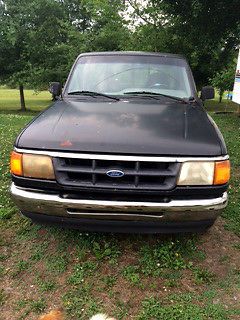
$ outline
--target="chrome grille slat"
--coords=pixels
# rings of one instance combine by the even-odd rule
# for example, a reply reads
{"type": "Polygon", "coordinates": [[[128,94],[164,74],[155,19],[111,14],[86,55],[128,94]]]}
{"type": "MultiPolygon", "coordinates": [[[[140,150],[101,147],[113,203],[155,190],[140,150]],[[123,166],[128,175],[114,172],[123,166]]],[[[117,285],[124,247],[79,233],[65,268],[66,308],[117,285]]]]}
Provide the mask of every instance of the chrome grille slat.
{"type": "Polygon", "coordinates": [[[62,185],[85,188],[101,188],[119,190],[127,189],[130,190],[170,190],[175,187],[180,167],[180,163],[174,162],[156,162],[111,160],[65,158],[54,158],[53,160],[57,181],[62,185]],[[106,173],[110,170],[120,170],[124,172],[124,177],[109,177],[106,173]]]}

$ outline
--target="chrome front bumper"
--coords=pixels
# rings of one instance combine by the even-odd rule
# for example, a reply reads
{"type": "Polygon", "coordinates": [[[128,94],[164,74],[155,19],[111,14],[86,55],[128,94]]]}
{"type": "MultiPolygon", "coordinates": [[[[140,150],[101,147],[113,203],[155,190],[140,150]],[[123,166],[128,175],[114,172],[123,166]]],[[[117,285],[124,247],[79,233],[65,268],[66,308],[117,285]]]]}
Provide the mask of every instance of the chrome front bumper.
{"type": "Polygon", "coordinates": [[[29,190],[18,187],[12,182],[11,189],[11,193],[15,203],[23,213],[27,212],[39,215],[43,214],[49,216],[91,219],[99,220],[144,221],[154,221],[173,222],[190,221],[213,220],[217,217],[226,206],[228,197],[226,192],[220,197],[212,199],[186,200],[173,200],[167,203],[161,202],[143,202],[90,200],[66,199],[54,194],[44,193],[40,191],[29,190]]]}

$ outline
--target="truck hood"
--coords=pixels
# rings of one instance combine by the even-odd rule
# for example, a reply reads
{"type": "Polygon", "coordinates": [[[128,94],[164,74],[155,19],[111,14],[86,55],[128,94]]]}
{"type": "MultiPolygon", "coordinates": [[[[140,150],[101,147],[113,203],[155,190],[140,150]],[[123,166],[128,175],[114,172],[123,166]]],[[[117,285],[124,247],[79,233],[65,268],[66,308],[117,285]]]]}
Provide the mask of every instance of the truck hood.
{"type": "Polygon", "coordinates": [[[217,156],[222,154],[221,142],[216,129],[202,107],[170,100],[168,101],[141,99],[136,98],[117,101],[109,100],[105,101],[89,99],[85,100],[77,99],[58,101],[33,120],[20,134],[16,142],[17,148],[33,149],[56,150],[76,152],[99,153],[134,154],[163,155],[192,156],[217,156]]]}

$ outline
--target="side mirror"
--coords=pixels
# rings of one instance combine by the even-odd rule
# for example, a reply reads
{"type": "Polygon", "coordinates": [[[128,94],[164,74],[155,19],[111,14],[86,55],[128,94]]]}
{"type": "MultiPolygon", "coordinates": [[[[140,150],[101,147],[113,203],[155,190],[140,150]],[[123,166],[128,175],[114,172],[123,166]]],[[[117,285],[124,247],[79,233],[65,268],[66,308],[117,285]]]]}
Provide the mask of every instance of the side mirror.
{"type": "Polygon", "coordinates": [[[61,95],[62,87],[60,83],[58,82],[52,82],[51,84],[50,82],[49,91],[52,95],[53,100],[56,100],[57,97],[61,95]]]}
{"type": "Polygon", "coordinates": [[[215,91],[213,87],[211,86],[207,86],[203,87],[201,91],[201,95],[200,98],[204,101],[210,99],[214,99],[215,95],[215,91]]]}

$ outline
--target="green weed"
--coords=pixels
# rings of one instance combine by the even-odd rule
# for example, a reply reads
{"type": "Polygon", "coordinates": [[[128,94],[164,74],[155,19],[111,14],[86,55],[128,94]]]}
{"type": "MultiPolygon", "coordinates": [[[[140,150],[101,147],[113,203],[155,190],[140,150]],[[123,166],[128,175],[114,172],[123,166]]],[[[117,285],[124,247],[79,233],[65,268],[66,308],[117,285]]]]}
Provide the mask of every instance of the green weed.
{"type": "Polygon", "coordinates": [[[37,281],[36,282],[39,287],[40,291],[43,292],[47,292],[55,290],[57,285],[56,284],[53,280],[41,279],[43,278],[38,277],[37,281]]]}
{"type": "Polygon", "coordinates": [[[43,312],[46,308],[46,301],[42,298],[41,298],[37,300],[27,299],[21,299],[17,301],[15,305],[15,309],[19,312],[22,311],[22,312],[18,319],[20,320],[24,320],[28,318],[27,317],[31,312],[36,313],[38,314],[43,312]]]}
{"type": "Polygon", "coordinates": [[[139,267],[130,265],[125,267],[124,267],[122,271],[123,276],[132,284],[134,285],[138,285],[140,284],[140,280],[139,267]]]}
{"type": "Polygon", "coordinates": [[[75,285],[80,285],[83,281],[84,283],[85,278],[90,275],[96,270],[97,266],[98,265],[94,262],[89,261],[81,264],[76,264],[74,267],[73,273],[69,276],[68,281],[68,283],[77,286],[75,285]]]}
{"type": "Polygon", "coordinates": [[[119,320],[123,319],[127,319],[127,318],[129,311],[129,306],[130,308],[129,304],[120,300],[117,300],[116,303],[116,307],[113,314],[115,318],[119,320]]]}
{"type": "Polygon", "coordinates": [[[36,262],[41,260],[45,257],[47,248],[48,247],[48,243],[46,242],[45,242],[38,244],[34,244],[34,245],[31,257],[30,258],[31,260],[36,262]]]}
{"type": "Polygon", "coordinates": [[[116,262],[116,260],[120,253],[119,250],[118,246],[116,244],[109,242],[105,242],[101,243],[101,242],[94,241],[93,244],[92,250],[94,255],[95,255],[98,260],[107,259],[111,261],[112,263],[116,262]]]}
{"type": "Polygon", "coordinates": [[[190,268],[192,267],[192,262],[188,259],[193,257],[196,250],[196,247],[193,240],[185,239],[179,240],[169,240],[162,242],[159,241],[154,245],[145,244],[140,250],[140,260],[141,270],[144,274],[149,275],[160,276],[163,272],[163,270],[169,268],[175,270],[180,270],[190,268]]]}
{"type": "Polygon", "coordinates": [[[29,269],[30,265],[29,261],[23,260],[21,260],[17,262],[16,265],[15,269],[12,273],[12,276],[15,277],[19,275],[20,273],[29,269]]]}
{"type": "Polygon", "coordinates": [[[66,254],[62,254],[64,255],[53,255],[49,257],[48,258],[46,262],[46,266],[47,270],[48,271],[52,273],[57,274],[65,272],[67,268],[68,264],[68,258],[66,254]]]}
{"type": "Polygon", "coordinates": [[[46,303],[44,299],[42,298],[38,300],[34,300],[30,301],[30,308],[32,312],[36,313],[40,313],[44,311],[46,307],[46,303]]]}
{"type": "Polygon", "coordinates": [[[196,284],[200,284],[204,283],[209,284],[213,282],[215,278],[215,274],[214,274],[208,270],[200,268],[194,268],[193,272],[194,274],[196,284]]]}
{"type": "Polygon", "coordinates": [[[89,313],[89,306],[91,306],[99,312],[100,312],[101,309],[99,305],[97,309],[96,307],[98,304],[92,298],[90,294],[91,287],[92,286],[87,283],[83,283],[82,285],[77,287],[76,289],[68,291],[68,292],[63,295],[62,299],[64,307],[68,315],[75,319],[84,319],[89,313]]]}
{"type": "Polygon", "coordinates": [[[240,250],[240,243],[236,243],[238,244],[234,244],[233,247],[234,248],[238,250],[240,250]]]}
{"type": "Polygon", "coordinates": [[[145,299],[142,304],[142,309],[138,318],[138,320],[160,319],[163,320],[202,320],[209,319],[220,320],[224,320],[229,319],[227,312],[222,305],[216,305],[210,304],[205,306],[201,306],[197,304],[191,303],[179,303],[165,304],[154,297],[150,297],[145,299]]]}
{"type": "Polygon", "coordinates": [[[5,254],[0,254],[0,261],[4,261],[7,260],[8,256],[5,254]]]}
{"type": "Polygon", "coordinates": [[[109,276],[104,276],[102,279],[103,282],[108,288],[112,288],[115,284],[117,280],[117,276],[107,275],[109,276]]]}

